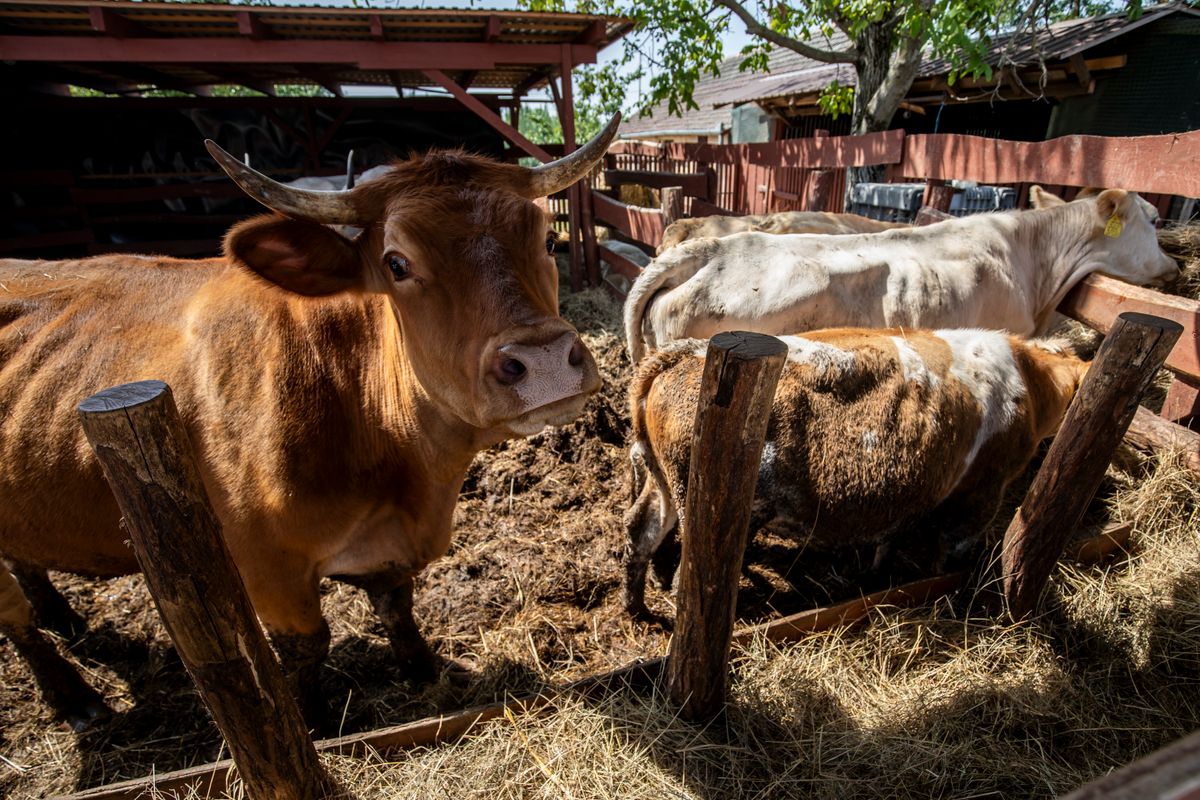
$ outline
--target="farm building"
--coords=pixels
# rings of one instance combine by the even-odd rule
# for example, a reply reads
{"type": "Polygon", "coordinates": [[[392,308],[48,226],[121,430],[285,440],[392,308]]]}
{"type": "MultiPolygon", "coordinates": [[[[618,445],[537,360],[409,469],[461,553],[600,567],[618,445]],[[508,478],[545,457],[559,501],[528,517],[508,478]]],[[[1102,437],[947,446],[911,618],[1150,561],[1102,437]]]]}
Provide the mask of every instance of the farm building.
{"type": "MultiPolygon", "coordinates": [[[[949,64],[940,60],[926,60],[892,126],[916,133],[962,133],[1033,142],[1066,134],[1139,135],[1191,130],[1200,127],[1200,95],[1194,90],[1200,79],[1200,13],[1183,2],[1148,7],[1136,21],[1121,13],[1056,23],[1033,42],[1020,42],[1013,59],[1028,66],[1015,75],[1000,76],[1000,85],[967,78],[948,85],[949,64]],[[1033,60],[1039,52],[1046,65],[1045,84],[1039,91],[1042,67],[1033,60]]],[[[855,75],[852,65],[819,63],[779,47],[771,52],[768,75],[738,72],[739,57],[723,62],[720,75],[698,83],[694,97],[700,108],[671,117],[664,104],[654,107],[650,116],[628,120],[621,128],[622,138],[652,141],[760,142],[811,136],[814,130],[827,130],[835,135],[849,132],[849,116],[834,119],[821,113],[816,101],[822,89],[835,79],[842,85],[854,85],[855,75]]],[[[1001,37],[994,46],[994,53],[1011,44],[1001,37]]],[[[838,42],[819,42],[823,48],[838,42]]]]}
{"type": "Polygon", "coordinates": [[[279,178],[345,173],[348,152],[354,150],[358,171],[430,147],[460,147],[499,158],[550,157],[515,131],[523,96],[553,82],[573,134],[572,67],[588,63],[630,28],[628,20],[588,15],[472,10],[375,9],[72,0],[4,0],[0,5],[0,94],[11,118],[23,121],[0,132],[0,254],[53,255],[133,251],[193,255],[212,253],[227,225],[255,210],[206,154],[202,140],[209,137],[279,178]],[[362,97],[346,89],[363,86],[394,92],[394,97],[362,97]]]}

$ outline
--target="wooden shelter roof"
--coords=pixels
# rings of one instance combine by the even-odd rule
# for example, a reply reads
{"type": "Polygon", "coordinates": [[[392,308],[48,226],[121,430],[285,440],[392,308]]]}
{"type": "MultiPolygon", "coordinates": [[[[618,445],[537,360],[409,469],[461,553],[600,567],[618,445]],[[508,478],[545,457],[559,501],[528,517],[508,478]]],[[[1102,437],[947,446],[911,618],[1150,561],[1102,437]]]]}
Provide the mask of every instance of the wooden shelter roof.
{"type": "Polygon", "coordinates": [[[599,51],[631,30],[633,21],[618,17],[580,14],[439,8],[389,9],[306,6],[263,6],[118,0],[0,0],[0,60],[12,65],[2,70],[18,81],[50,85],[73,84],[121,94],[133,94],[147,86],[201,93],[210,85],[237,84],[268,92],[276,84],[317,84],[340,96],[342,85],[380,85],[406,89],[431,86],[426,69],[442,70],[463,87],[508,91],[518,95],[544,84],[564,64],[593,63],[599,51]]]}

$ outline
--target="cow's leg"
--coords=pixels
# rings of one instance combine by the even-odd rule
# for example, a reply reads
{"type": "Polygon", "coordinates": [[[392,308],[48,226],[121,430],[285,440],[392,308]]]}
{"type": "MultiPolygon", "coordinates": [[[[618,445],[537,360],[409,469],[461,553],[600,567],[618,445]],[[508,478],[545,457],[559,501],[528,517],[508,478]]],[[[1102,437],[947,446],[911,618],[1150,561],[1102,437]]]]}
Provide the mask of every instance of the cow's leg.
{"type": "Polygon", "coordinates": [[[627,612],[637,617],[649,614],[645,603],[645,590],[647,567],[651,557],[669,532],[675,528],[677,519],[673,509],[667,509],[655,480],[651,477],[643,486],[639,496],[625,516],[627,536],[625,551],[625,575],[622,589],[623,603],[627,612]]]}
{"type": "Polygon", "coordinates": [[[398,569],[366,576],[346,576],[341,579],[366,591],[376,613],[383,626],[394,656],[404,678],[420,682],[435,679],[441,667],[441,660],[434,652],[420,631],[413,615],[413,574],[411,570],[398,569]]]}
{"type": "Polygon", "coordinates": [[[278,656],[287,682],[298,702],[307,724],[314,728],[322,728],[328,717],[328,705],[321,686],[320,673],[322,663],[328,655],[331,637],[329,627],[321,614],[318,579],[306,563],[291,560],[278,555],[274,558],[249,559],[239,565],[250,600],[278,656]]]}
{"type": "Polygon", "coordinates": [[[1002,502],[1006,483],[993,481],[969,492],[947,500],[933,512],[934,528],[938,534],[936,569],[937,573],[952,572],[971,568],[979,560],[982,533],[994,518],[1002,502]]]}
{"type": "Polygon", "coordinates": [[[9,570],[0,563],[0,631],[12,641],[16,649],[28,664],[47,704],[77,732],[109,711],[99,693],[85,682],[78,672],[37,628],[34,622],[34,609],[9,570]]]}
{"type": "Polygon", "coordinates": [[[11,569],[26,597],[33,606],[39,625],[53,631],[68,639],[75,639],[87,631],[87,623],[70,605],[49,579],[45,570],[20,563],[12,563],[11,569]]]}

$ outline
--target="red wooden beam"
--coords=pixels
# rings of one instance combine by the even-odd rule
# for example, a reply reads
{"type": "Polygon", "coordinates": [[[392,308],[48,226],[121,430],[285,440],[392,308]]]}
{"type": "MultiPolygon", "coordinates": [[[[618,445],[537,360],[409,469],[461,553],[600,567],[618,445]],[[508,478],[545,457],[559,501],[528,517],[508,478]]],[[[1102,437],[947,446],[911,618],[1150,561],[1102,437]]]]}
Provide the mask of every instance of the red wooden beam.
{"type": "Polygon", "coordinates": [[[449,92],[468,108],[517,146],[530,155],[545,163],[553,160],[544,150],[528,140],[514,128],[504,121],[494,112],[452,80],[439,69],[424,69],[423,72],[435,83],[449,92]]]}
{"type": "Polygon", "coordinates": [[[236,15],[239,33],[254,40],[268,39],[275,38],[275,31],[266,23],[261,20],[259,16],[248,11],[238,11],[236,15]]]}
{"type": "Polygon", "coordinates": [[[107,8],[92,5],[88,10],[93,29],[106,35],[121,39],[154,36],[154,32],[122,15],[107,8]]]}
{"type": "MultiPolygon", "coordinates": [[[[407,42],[400,48],[393,42],[330,40],[248,40],[244,38],[150,38],[118,40],[115,34],[111,37],[56,36],[0,36],[0,60],[19,62],[115,62],[190,63],[338,63],[355,64],[366,70],[491,69],[498,64],[560,64],[563,57],[560,45],[480,43],[407,42]]],[[[572,64],[595,63],[597,47],[585,45],[570,45],[572,64]]]]}
{"type": "Polygon", "coordinates": [[[378,14],[373,14],[369,16],[371,35],[374,40],[382,42],[386,40],[383,24],[382,16],[378,14]]]}
{"type": "Polygon", "coordinates": [[[577,39],[578,43],[590,45],[598,45],[602,43],[606,36],[606,24],[604,20],[593,20],[587,27],[581,35],[577,39]]]}
{"type": "Polygon", "coordinates": [[[500,35],[502,30],[502,21],[500,17],[496,15],[490,15],[487,20],[484,32],[483,41],[486,43],[491,43],[496,41],[500,35]]]}
{"type": "Polygon", "coordinates": [[[1059,311],[1101,332],[1107,332],[1120,313],[1129,311],[1154,315],[1175,321],[1184,327],[1183,333],[1166,360],[1166,366],[1173,371],[1196,379],[1200,378],[1200,301],[1169,295],[1104,276],[1094,274],[1087,277],[1068,293],[1058,307],[1059,311]]]}
{"type": "Polygon", "coordinates": [[[1041,142],[1017,142],[954,134],[915,134],[907,137],[899,173],[905,177],[972,180],[990,184],[1040,183],[1074,186],[1116,187],[1135,191],[1200,197],[1200,130],[1186,133],[1131,137],[1068,136],[1041,142]]]}

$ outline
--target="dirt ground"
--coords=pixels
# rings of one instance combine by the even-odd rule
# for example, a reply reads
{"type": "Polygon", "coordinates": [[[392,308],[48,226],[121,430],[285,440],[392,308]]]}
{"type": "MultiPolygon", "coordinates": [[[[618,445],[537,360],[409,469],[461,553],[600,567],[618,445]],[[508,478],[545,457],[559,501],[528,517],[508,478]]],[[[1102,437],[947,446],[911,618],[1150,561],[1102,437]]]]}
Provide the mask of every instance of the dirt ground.
{"type": "MultiPolygon", "coordinates": [[[[503,444],[478,456],[463,487],[452,550],[419,577],[416,606],[417,620],[441,654],[467,673],[414,687],[393,669],[387,645],[361,591],[328,580],[323,587],[323,610],[333,629],[332,651],[324,672],[324,688],[334,714],[327,736],[364,731],[555,684],[663,653],[669,634],[658,624],[631,621],[619,607],[619,577],[623,532],[621,517],[630,497],[624,444],[628,423],[625,395],[630,369],[618,331],[618,307],[598,290],[567,298],[563,314],[577,324],[601,366],[606,386],[575,424],[527,439],[503,444]]],[[[32,678],[9,642],[0,640],[0,797],[41,797],[211,761],[223,755],[220,739],[172,649],[139,575],[104,581],[55,574],[55,581],[90,624],[89,633],[69,648],[85,674],[116,709],[114,716],[77,735],[56,724],[37,698],[32,678]]],[[[862,578],[870,554],[843,553],[834,558],[804,552],[791,542],[760,535],[751,543],[739,603],[739,616],[749,623],[844,599],[883,587],[862,578]]],[[[921,576],[921,567],[902,559],[891,581],[898,583],[921,576]]],[[[652,587],[648,596],[652,610],[673,614],[668,595],[652,587]]],[[[1101,521],[1106,512],[1098,502],[1092,521],[1101,521]]]]}

